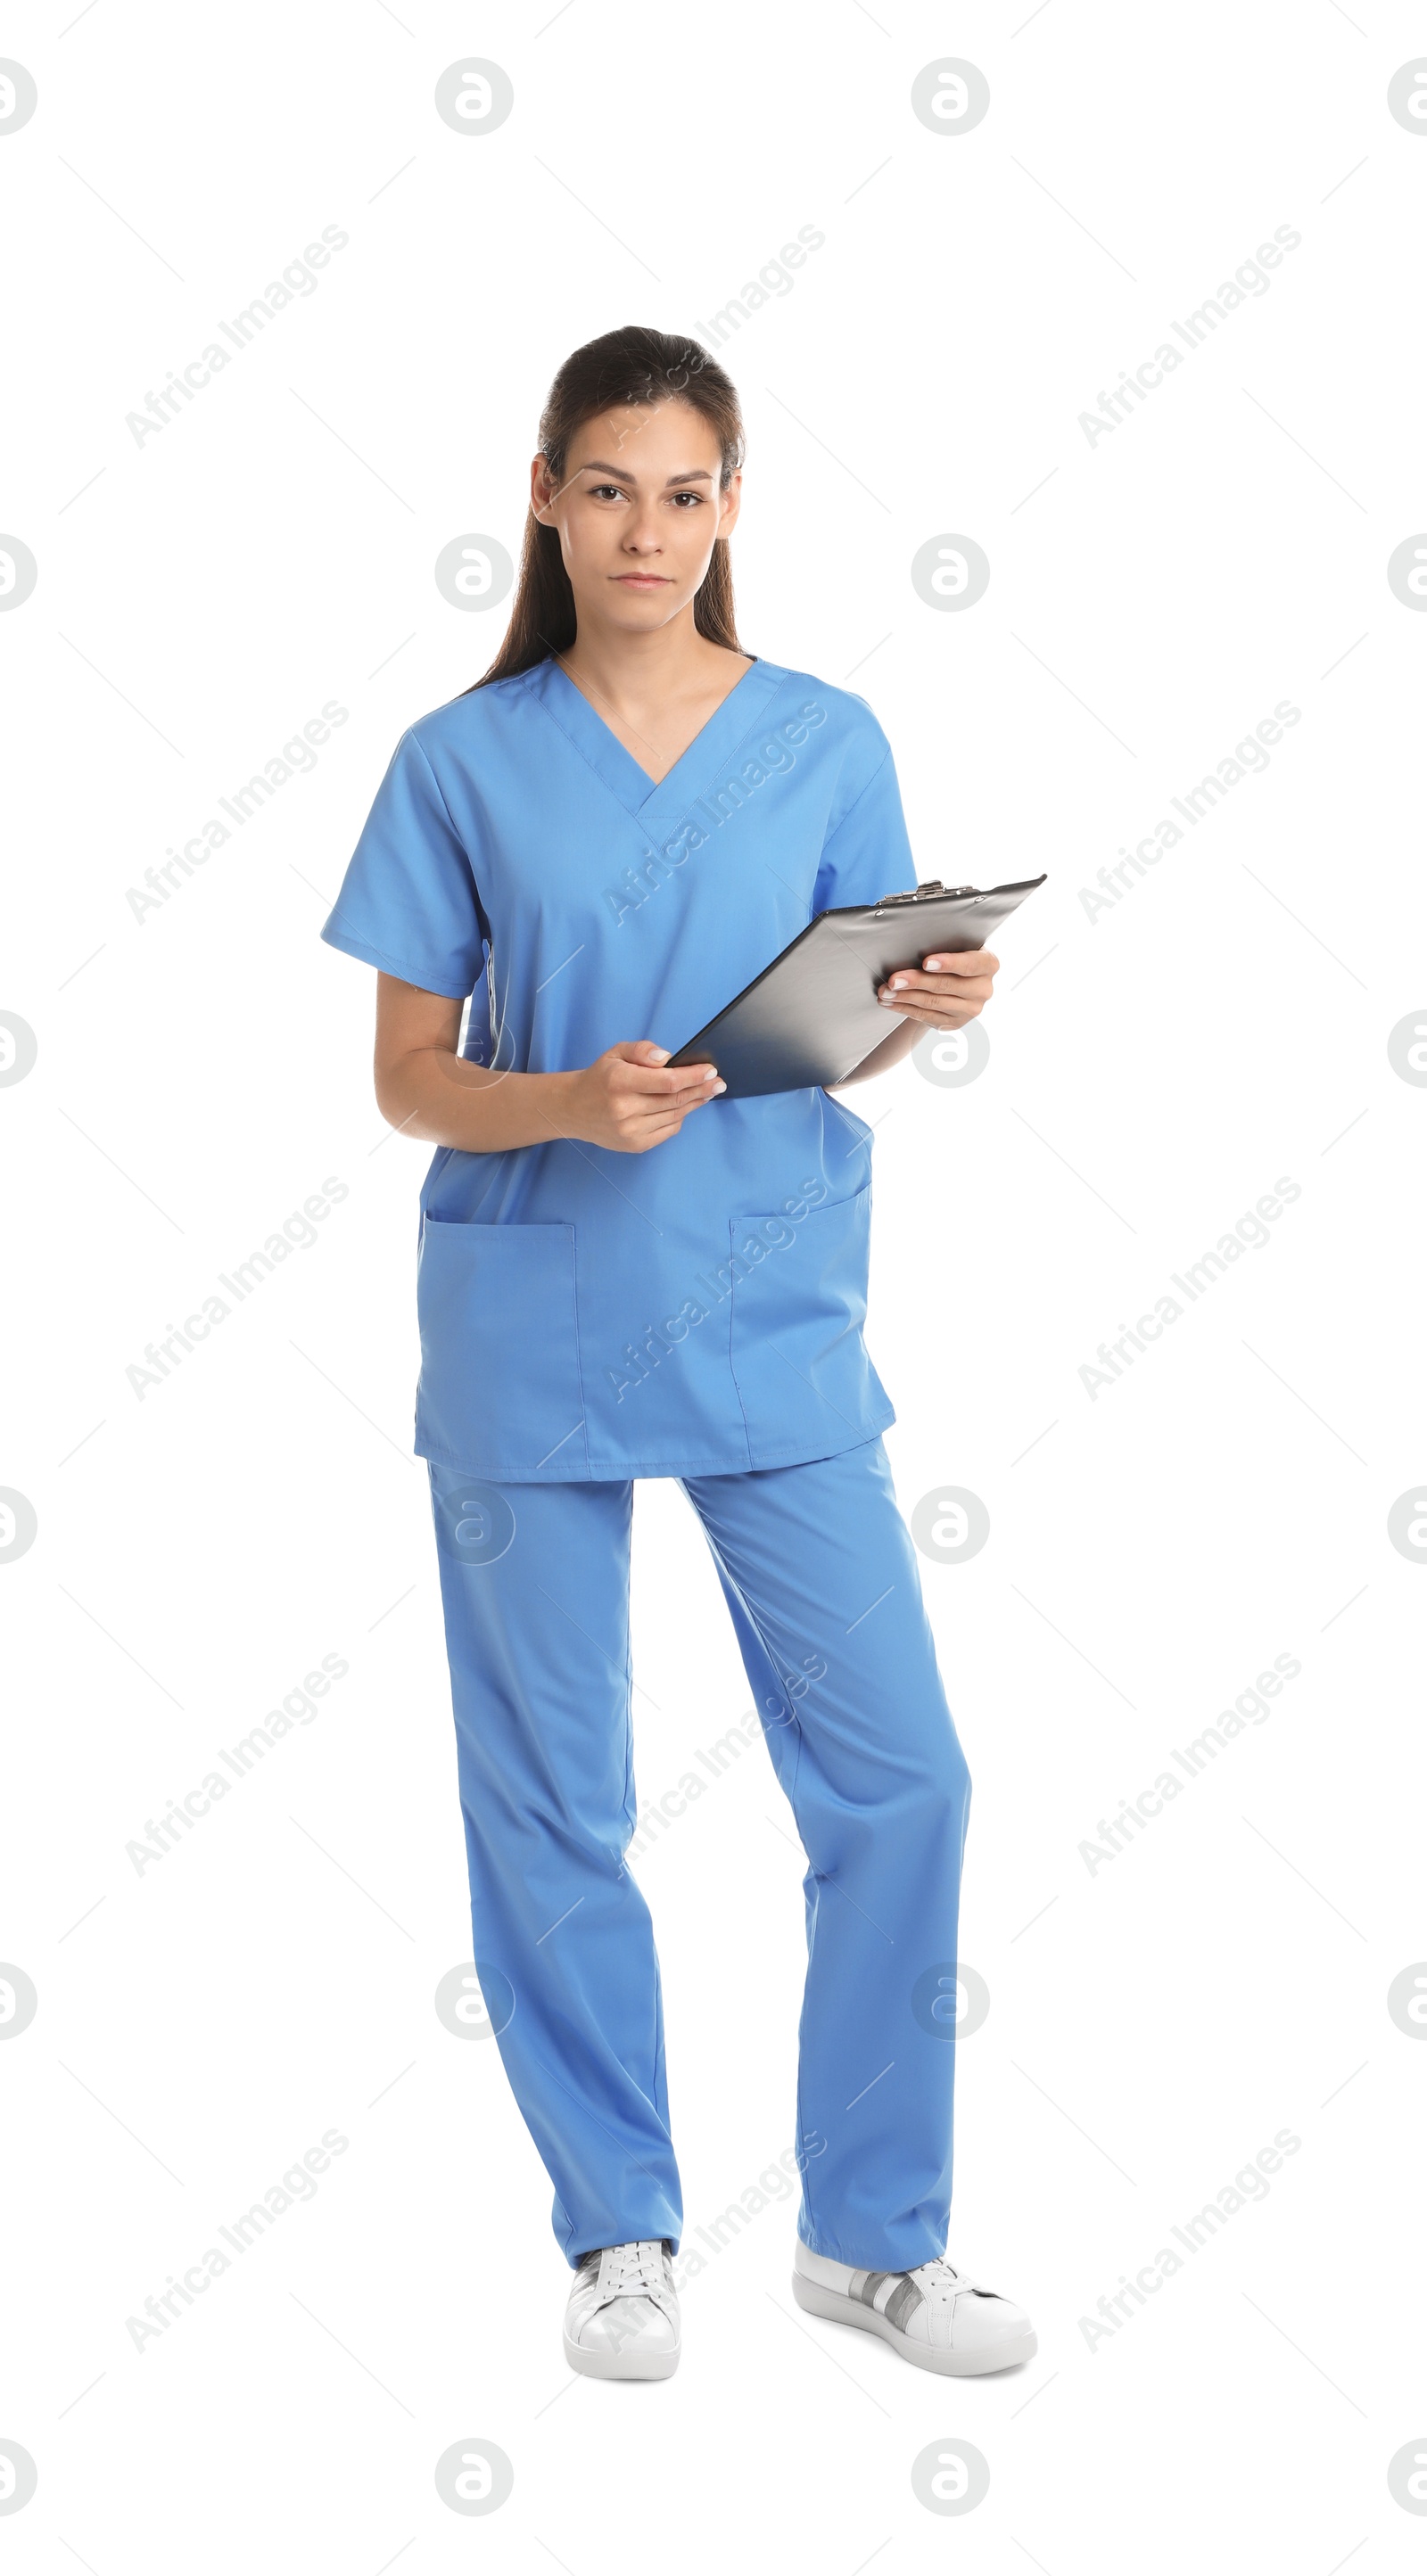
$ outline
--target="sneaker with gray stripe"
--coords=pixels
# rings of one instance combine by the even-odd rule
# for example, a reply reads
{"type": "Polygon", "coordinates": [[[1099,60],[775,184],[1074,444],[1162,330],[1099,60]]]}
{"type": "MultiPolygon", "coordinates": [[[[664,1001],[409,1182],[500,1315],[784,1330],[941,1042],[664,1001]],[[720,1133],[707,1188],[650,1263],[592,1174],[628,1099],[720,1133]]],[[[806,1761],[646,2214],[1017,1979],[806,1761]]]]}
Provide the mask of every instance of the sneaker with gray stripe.
{"type": "Polygon", "coordinates": [[[979,2375],[1007,2368],[1033,2357],[1038,2343],[1027,2313],[1011,2301],[979,2284],[942,2258],[935,2258],[906,2273],[858,2269],[815,2254],[798,2238],[792,2287],[797,2304],[810,2314],[877,2334],[917,2367],[948,2375],[979,2375]]]}

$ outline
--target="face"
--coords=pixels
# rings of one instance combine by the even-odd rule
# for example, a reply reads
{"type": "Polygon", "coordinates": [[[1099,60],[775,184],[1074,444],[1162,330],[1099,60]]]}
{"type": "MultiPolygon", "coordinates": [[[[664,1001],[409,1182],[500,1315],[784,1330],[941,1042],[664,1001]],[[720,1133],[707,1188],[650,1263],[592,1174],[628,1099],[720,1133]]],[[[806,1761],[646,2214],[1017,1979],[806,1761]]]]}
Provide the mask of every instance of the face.
{"type": "Polygon", "coordinates": [[[555,486],[541,456],[532,467],[532,509],[541,523],[557,527],[582,631],[600,627],[634,633],[662,629],[688,607],[705,577],[716,538],[728,535],[738,516],[741,476],[735,473],[726,492],[719,490],[720,450],[713,428],[689,404],[676,399],[646,405],[622,405],[592,418],[572,438],[562,485],[555,486]]]}

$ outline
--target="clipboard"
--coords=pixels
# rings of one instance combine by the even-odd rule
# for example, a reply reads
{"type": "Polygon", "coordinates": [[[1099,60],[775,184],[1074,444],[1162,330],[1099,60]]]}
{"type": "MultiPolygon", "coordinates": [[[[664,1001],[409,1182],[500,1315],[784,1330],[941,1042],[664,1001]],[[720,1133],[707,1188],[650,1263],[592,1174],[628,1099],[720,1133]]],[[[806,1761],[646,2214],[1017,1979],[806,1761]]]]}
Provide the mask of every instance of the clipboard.
{"type": "Polygon", "coordinates": [[[669,1059],[670,1067],[712,1061],[725,1082],[724,1098],[741,1098],[837,1083],[852,1074],[889,1034],[892,1016],[877,998],[877,989],[896,969],[919,965],[926,954],[975,952],[1030,893],[1047,880],[1042,876],[985,890],[930,881],[871,905],[836,908],[819,913],[769,965],[669,1059]]]}

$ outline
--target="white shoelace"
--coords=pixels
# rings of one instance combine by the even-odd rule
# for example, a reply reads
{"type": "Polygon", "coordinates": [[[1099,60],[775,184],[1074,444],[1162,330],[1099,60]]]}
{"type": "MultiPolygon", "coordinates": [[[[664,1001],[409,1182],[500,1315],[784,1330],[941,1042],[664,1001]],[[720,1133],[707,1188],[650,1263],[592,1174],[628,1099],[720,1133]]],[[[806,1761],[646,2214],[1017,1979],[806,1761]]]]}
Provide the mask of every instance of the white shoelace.
{"type": "Polygon", "coordinates": [[[612,2297],[627,2295],[655,2295],[665,2293],[667,2286],[664,2275],[662,2241],[643,2240],[604,2250],[607,2296],[612,2297]]]}
{"type": "Polygon", "coordinates": [[[938,2304],[948,2303],[958,2295],[974,2289],[975,2285],[942,2257],[932,2259],[908,2274],[929,2301],[938,2304]]]}

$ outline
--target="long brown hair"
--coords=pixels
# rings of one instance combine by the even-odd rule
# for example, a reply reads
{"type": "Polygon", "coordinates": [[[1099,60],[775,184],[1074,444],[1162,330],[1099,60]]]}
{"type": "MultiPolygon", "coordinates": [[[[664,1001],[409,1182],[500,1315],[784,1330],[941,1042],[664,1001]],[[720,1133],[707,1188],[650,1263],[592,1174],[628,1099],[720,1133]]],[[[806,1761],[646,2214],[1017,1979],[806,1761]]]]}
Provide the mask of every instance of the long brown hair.
{"type": "MultiPolygon", "coordinates": [[[[623,402],[631,405],[676,400],[685,402],[712,426],[720,444],[720,488],[725,490],[744,457],[744,434],[738,396],[730,377],[697,342],[639,326],[625,326],[580,347],[568,357],[553,379],[539,422],[538,442],[554,484],[563,483],[571,438],[586,421],[623,402]]],[[[574,644],[577,611],[556,528],[541,524],[529,510],[508,629],[498,655],[473,689],[517,675],[574,644]]],[[[696,630],[718,645],[739,653],[728,542],[718,537],[705,578],[693,600],[696,630]]]]}

